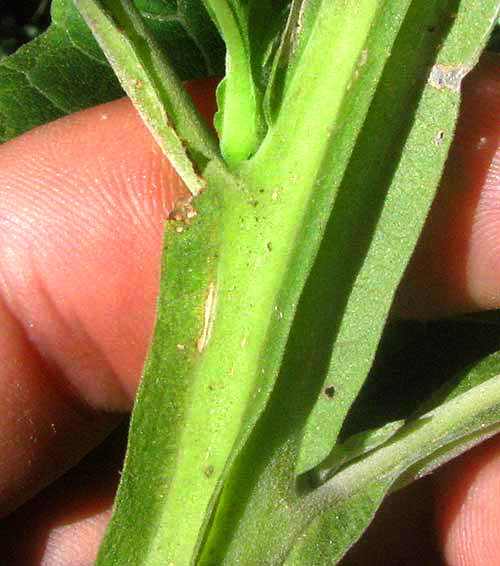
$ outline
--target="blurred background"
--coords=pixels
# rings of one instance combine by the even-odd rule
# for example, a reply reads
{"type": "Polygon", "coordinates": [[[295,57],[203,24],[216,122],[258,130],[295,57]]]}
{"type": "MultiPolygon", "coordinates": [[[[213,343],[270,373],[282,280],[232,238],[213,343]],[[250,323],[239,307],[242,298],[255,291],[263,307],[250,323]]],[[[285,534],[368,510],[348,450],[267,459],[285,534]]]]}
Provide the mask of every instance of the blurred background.
{"type": "Polygon", "coordinates": [[[50,21],[50,0],[0,0],[0,60],[14,51],[24,43],[34,38],[48,26],[50,21]]]}

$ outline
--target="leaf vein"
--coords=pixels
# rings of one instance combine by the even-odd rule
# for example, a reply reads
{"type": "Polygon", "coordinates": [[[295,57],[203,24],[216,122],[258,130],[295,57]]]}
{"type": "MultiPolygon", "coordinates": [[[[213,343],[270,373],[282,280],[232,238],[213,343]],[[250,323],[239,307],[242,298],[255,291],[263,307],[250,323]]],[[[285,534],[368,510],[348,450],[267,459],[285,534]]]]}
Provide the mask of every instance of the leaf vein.
{"type": "Polygon", "coordinates": [[[15,67],[8,64],[8,59],[3,62],[4,67],[19,74],[24,76],[28,84],[32,89],[36,91],[49,101],[56,109],[66,114],[71,113],[71,109],[63,107],[61,104],[52,99],[48,93],[43,90],[40,86],[34,83],[31,77],[29,72],[24,70],[20,70],[15,67]]]}
{"type": "Polygon", "coordinates": [[[67,29],[60,27],[56,23],[57,28],[64,32],[72,46],[79,52],[85,56],[89,59],[97,63],[102,67],[106,67],[109,65],[93,55],[89,52],[85,51],[83,47],[76,42],[75,41],[67,29]]]}

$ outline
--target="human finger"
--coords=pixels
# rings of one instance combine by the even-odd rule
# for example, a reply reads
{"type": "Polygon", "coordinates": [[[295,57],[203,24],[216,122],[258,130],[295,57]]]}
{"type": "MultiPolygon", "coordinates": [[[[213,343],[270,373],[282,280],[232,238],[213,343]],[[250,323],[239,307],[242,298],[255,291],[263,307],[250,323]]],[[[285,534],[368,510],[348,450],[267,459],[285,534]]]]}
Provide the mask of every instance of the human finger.
{"type": "MultiPolygon", "coordinates": [[[[5,514],[65,470],[103,438],[117,422],[116,413],[130,410],[152,331],[158,286],[163,226],[176,198],[186,190],[128,100],[124,99],[75,114],[27,133],[0,147],[0,359],[0,395],[3,401],[0,416],[0,445],[3,449],[0,470],[0,514],[5,514]]],[[[206,114],[212,112],[214,83],[209,81],[192,86],[193,95],[206,114]]]]}

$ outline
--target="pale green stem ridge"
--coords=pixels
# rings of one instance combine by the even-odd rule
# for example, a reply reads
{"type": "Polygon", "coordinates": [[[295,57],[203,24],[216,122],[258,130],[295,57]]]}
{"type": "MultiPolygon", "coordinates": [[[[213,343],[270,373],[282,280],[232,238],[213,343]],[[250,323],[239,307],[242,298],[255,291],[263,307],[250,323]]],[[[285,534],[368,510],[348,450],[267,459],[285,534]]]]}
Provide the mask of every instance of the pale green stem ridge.
{"type": "Polygon", "coordinates": [[[255,173],[262,170],[261,164],[273,162],[275,166],[270,172],[267,167],[258,180],[266,185],[281,186],[290,184],[292,178],[294,184],[303,179],[313,181],[332,137],[336,131],[336,120],[346,93],[351,85],[360,56],[371,26],[383,1],[379,0],[348,0],[340,2],[323,1],[316,16],[314,25],[300,58],[300,63],[291,79],[281,104],[283,108],[269,130],[250,166],[255,173]],[[325,61],[332,65],[333,70],[325,72],[325,61]],[[276,159],[276,148],[280,149],[281,159],[276,159]],[[313,155],[317,158],[304,160],[304,155],[313,155]]]}

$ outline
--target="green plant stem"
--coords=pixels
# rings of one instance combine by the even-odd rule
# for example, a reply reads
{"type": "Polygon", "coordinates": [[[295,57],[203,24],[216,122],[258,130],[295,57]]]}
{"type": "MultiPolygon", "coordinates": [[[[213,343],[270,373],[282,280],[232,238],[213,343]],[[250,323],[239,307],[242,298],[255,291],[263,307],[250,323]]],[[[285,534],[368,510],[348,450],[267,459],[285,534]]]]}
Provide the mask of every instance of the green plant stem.
{"type": "Polygon", "coordinates": [[[256,156],[248,165],[253,183],[274,187],[293,186],[298,183],[314,183],[326,151],[336,132],[336,121],[346,94],[355,78],[355,71],[372,24],[381,5],[381,0],[348,0],[341,2],[323,1],[315,18],[315,23],[289,85],[285,92],[280,107],[285,109],[272,124],[256,156]],[[335,71],[328,73],[323,71],[326,61],[335,71]]]}
{"type": "MultiPolygon", "coordinates": [[[[198,216],[196,222],[213,217],[217,226],[213,257],[218,258],[211,275],[205,273],[197,286],[201,304],[192,303],[196,321],[191,338],[182,338],[172,325],[161,328],[161,320],[178,320],[179,301],[186,296],[186,272],[195,266],[204,264],[204,260],[185,257],[179,236],[172,235],[165,258],[166,265],[171,269],[160,307],[161,317],[144,377],[138,404],[149,389],[148,396],[162,395],[175,400],[162,418],[154,425],[159,460],[165,459],[162,446],[170,446],[168,460],[155,478],[132,455],[127,459],[126,476],[134,478],[146,474],[147,489],[163,493],[164,501],[147,512],[136,494],[127,494],[127,483],[121,490],[119,499],[130,515],[134,500],[140,509],[135,514],[153,513],[155,528],[148,532],[143,555],[133,554],[135,564],[157,564],[161,562],[180,564],[194,564],[206,526],[229,466],[263,408],[276,378],[296,305],[307,271],[291,258],[296,252],[295,242],[314,189],[310,178],[302,174],[286,191],[272,183],[265,184],[241,167],[237,178],[222,175],[210,166],[204,171],[209,186],[202,199],[196,201],[198,216]],[[179,375],[178,380],[165,381],[164,375],[179,375]],[[207,315],[209,331],[204,332],[207,315]]],[[[347,72],[354,70],[369,24],[359,27],[352,22],[359,38],[350,54],[354,60],[344,64],[347,72]]],[[[319,146],[304,155],[304,168],[309,172],[322,160],[317,157],[325,151],[328,139],[318,141],[319,146]]],[[[144,423],[134,414],[130,444],[139,445],[145,437],[144,423]]],[[[190,249],[206,249],[208,235],[213,228],[198,229],[199,238],[190,242],[190,249]]],[[[332,96],[341,99],[345,92],[346,84],[326,76],[332,96]]],[[[333,28],[346,40],[346,35],[341,26],[333,27],[333,15],[327,11],[329,27],[324,32],[330,41],[333,28]]],[[[286,170],[292,175],[296,168],[293,157],[286,170]]],[[[103,557],[116,549],[104,544],[103,557]]],[[[184,310],[186,325],[194,314],[184,310]]],[[[315,64],[322,67],[324,59],[317,56],[315,64]]],[[[120,522],[120,504],[114,518],[120,522]]],[[[327,118],[335,120],[335,112],[327,118]]],[[[303,65],[313,63],[307,58],[303,65]]]]}
{"type": "MultiPolygon", "coordinates": [[[[390,11],[385,2],[372,0],[333,2],[316,2],[317,14],[306,42],[295,60],[277,115],[255,157],[231,168],[231,174],[213,158],[203,170],[208,189],[193,202],[198,216],[190,223],[168,225],[163,265],[169,276],[162,279],[157,327],[132,421],[129,451],[110,533],[103,545],[98,564],[117,564],[115,558],[138,566],[164,564],[186,565],[283,564],[298,534],[309,529],[305,522],[272,533],[272,522],[283,524],[302,509],[328,513],[314,504],[311,494],[296,489],[295,476],[304,422],[319,390],[297,376],[302,354],[300,332],[320,324],[316,309],[303,308],[296,321],[297,307],[327,223],[354,145],[390,51],[384,43],[380,57],[367,66],[364,50],[378,16],[392,24],[378,38],[394,42],[408,5],[390,11]],[[255,540],[264,525],[267,534],[256,552],[255,540]],[[288,373],[290,361],[297,361],[294,372],[288,373]],[[336,74],[322,72],[336,64],[336,74]],[[354,91],[361,99],[350,103],[354,91]],[[355,125],[344,126],[352,117],[355,125]]],[[[393,251],[398,260],[384,291],[384,306],[389,302],[412,246],[408,243],[400,255],[397,244],[393,251]]],[[[380,209],[391,211],[387,223],[392,227],[401,207],[398,198],[408,195],[398,177],[403,176],[394,163],[396,194],[380,209]]],[[[422,137],[435,156],[435,125],[413,135],[403,132],[405,141],[422,137]]],[[[410,227],[415,238],[436,180],[417,202],[418,224],[410,227]]],[[[381,200],[393,180],[384,170],[381,200]]],[[[389,486],[378,487],[370,513],[389,486]]],[[[362,374],[348,393],[352,399],[366,374],[362,374]]],[[[315,354],[305,352],[309,371],[314,368],[315,354]]],[[[326,273],[325,264],[328,254],[320,256],[320,275],[326,273]]],[[[312,299],[318,280],[307,289],[307,300],[312,299]]],[[[361,220],[371,201],[363,202],[358,214],[361,220]]],[[[377,244],[382,236],[374,230],[368,234],[377,244]]],[[[343,420],[348,402],[334,417],[343,420]]],[[[443,144],[437,158],[441,165],[446,151],[443,144]]],[[[413,161],[414,154],[410,143],[407,160],[413,161]]],[[[447,5],[436,0],[436,6],[442,11],[447,5]]],[[[341,319],[342,305],[333,311],[341,319]]],[[[377,246],[377,272],[381,249],[377,246]]]]}

